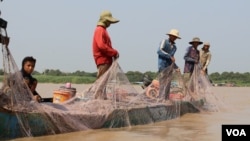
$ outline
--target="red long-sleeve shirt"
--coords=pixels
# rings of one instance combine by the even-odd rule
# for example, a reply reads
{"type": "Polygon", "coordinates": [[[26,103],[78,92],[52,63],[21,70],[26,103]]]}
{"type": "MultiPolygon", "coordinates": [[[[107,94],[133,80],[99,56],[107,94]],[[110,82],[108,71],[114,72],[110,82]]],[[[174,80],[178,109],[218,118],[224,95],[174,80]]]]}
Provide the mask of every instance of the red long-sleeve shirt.
{"type": "Polygon", "coordinates": [[[103,64],[112,64],[113,59],[111,58],[117,56],[118,52],[118,51],[112,48],[112,45],[111,40],[105,27],[101,26],[97,26],[95,30],[93,40],[92,47],[93,55],[95,62],[97,66],[103,64]]]}

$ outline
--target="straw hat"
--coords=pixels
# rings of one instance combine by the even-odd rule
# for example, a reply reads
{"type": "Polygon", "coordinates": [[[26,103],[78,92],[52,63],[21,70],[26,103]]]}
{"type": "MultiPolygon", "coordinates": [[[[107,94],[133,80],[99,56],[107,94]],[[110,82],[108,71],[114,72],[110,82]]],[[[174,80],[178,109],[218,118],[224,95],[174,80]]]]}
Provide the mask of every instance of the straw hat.
{"type": "Polygon", "coordinates": [[[192,41],[189,42],[189,44],[191,44],[195,42],[198,42],[199,44],[203,44],[203,42],[199,40],[201,39],[198,37],[194,37],[192,41]]]}
{"type": "Polygon", "coordinates": [[[205,46],[210,46],[210,43],[209,42],[205,42],[204,45],[205,46]]]}
{"type": "Polygon", "coordinates": [[[99,22],[98,20],[98,25],[103,25],[105,21],[106,22],[107,21],[111,23],[111,24],[119,22],[119,20],[113,17],[112,18],[112,13],[110,11],[106,10],[105,10],[101,12],[99,22]]]}
{"type": "Polygon", "coordinates": [[[165,34],[167,35],[171,35],[177,37],[178,39],[182,39],[181,38],[179,35],[179,31],[175,29],[171,29],[169,33],[165,34]]]}

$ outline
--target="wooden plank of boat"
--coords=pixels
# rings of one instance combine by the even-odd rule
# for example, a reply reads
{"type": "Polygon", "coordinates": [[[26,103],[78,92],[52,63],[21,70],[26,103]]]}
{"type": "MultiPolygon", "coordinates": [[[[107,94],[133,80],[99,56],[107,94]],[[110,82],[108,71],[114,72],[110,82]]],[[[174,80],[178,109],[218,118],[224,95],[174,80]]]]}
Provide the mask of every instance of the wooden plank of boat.
{"type": "MultiPolygon", "coordinates": [[[[22,125],[21,126],[18,120],[18,116],[20,117],[25,116],[26,121],[24,122],[28,122],[31,129],[30,131],[33,136],[37,136],[48,135],[48,130],[50,129],[46,128],[50,126],[53,127],[57,127],[53,124],[52,124],[50,120],[44,120],[47,119],[43,117],[46,116],[42,113],[34,113],[36,112],[28,113],[28,114],[24,112],[15,112],[4,109],[0,107],[0,122],[4,124],[1,124],[0,127],[0,138],[3,139],[11,139],[15,138],[24,137],[24,132],[22,125]]],[[[61,133],[56,131],[54,133],[61,133]]]]}

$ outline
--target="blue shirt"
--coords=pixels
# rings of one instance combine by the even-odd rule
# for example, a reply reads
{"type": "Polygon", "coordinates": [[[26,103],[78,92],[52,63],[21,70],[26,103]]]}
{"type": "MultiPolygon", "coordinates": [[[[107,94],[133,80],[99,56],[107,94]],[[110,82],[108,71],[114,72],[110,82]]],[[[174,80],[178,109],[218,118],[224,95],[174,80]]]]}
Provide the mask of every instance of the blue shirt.
{"type": "MultiPolygon", "coordinates": [[[[168,40],[170,39],[165,39],[161,41],[160,46],[157,51],[158,57],[158,72],[160,72],[169,66],[173,63],[171,59],[172,56],[173,58],[175,53],[177,49],[177,48],[174,42],[172,45],[170,41],[168,40]]],[[[179,68],[178,67],[175,63],[175,68],[179,68]]]]}

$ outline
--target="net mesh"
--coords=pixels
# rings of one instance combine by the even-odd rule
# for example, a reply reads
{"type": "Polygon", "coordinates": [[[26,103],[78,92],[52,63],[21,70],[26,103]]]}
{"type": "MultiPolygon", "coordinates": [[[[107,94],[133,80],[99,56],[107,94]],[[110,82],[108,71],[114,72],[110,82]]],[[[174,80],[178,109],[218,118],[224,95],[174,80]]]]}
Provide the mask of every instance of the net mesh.
{"type": "Polygon", "coordinates": [[[0,138],[5,139],[21,137],[49,135],[63,133],[92,129],[105,128],[113,128],[153,123],[159,121],[177,118],[186,113],[190,112],[219,111],[223,108],[223,102],[212,93],[211,88],[211,84],[205,75],[201,75],[198,65],[195,67],[194,72],[189,82],[185,84],[180,73],[175,72],[172,65],[159,74],[157,78],[153,80],[149,86],[139,91],[131,84],[116,59],[108,71],[88,88],[83,91],[78,93],[67,101],[59,103],[46,102],[38,103],[32,99],[32,94],[25,82],[19,70],[11,53],[7,47],[4,45],[2,46],[3,62],[4,78],[0,95],[0,118],[1,122],[0,129],[0,138]]]}

